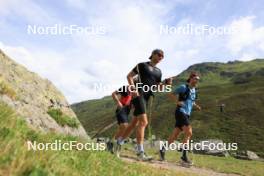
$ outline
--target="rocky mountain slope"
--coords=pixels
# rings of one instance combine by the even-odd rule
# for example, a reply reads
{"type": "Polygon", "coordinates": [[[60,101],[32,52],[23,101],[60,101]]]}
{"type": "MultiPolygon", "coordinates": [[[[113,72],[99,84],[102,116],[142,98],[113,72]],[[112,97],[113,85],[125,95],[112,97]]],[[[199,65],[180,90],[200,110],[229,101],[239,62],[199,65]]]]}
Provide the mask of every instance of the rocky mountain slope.
{"type": "Polygon", "coordinates": [[[77,119],[75,114],[70,107],[67,101],[60,91],[47,79],[43,79],[35,73],[29,71],[25,68],[15,62],[7,56],[4,52],[0,50],[0,101],[4,102],[14,109],[21,117],[25,119],[28,124],[34,129],[38,129],[45,132],[52,131],[64,134],[67,134],[75,136],[79,136],[84,138],[88,137],[84,129],[77,119]]]}

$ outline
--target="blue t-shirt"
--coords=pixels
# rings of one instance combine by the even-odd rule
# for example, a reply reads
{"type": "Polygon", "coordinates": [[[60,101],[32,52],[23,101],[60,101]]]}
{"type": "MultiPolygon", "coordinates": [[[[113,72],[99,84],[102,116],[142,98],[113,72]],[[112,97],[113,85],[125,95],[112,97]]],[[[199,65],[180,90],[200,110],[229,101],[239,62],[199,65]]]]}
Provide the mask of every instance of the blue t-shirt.
{"type": "MultiPolygon", "coordinates": [[[[190,115],[192,111],[193,105],[195,101],[196,97],[196,89],[194,88],[190,88],[189,86],[190,91],[188,92],[190,93],[186,100],[184,101],[184,105],[180,107],[180,111],[185,114],[190,115]]],[[[176,96],[177,95],[183,93],[185,93],[187,90],[187,86],[184,84],[180,86],[176,88],[173,92],[176,96]]]]}

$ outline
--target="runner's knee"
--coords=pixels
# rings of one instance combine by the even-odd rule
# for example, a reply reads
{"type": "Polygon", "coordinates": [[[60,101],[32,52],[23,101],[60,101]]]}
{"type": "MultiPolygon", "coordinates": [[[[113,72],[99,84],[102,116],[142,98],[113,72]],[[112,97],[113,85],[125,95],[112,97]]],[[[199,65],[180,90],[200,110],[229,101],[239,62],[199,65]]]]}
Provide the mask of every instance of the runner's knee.
{"type": "Polygon", "coordinates": [[[148,123],[147,119],[141,119],[139,122],[139,126],[144,127],[145,127],[149,124],[148,123]]]}
{"type": "Polygon", "coordinates": [[[148,124],[148,122],[146,121],[140,121],[138,125],[140,127],[146,127],[148,124]]]}

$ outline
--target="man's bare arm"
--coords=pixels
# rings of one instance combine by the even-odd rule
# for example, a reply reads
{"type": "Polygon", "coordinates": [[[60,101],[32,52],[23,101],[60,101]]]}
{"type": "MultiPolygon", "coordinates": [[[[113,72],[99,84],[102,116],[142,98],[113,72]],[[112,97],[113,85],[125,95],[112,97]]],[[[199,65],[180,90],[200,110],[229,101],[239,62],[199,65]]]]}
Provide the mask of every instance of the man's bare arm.
{"type": "Polygon", "coordinates": [[[133,72],[135,71],[132,71],[128,73],[130,74],[127,75],[128,84],[130,85],[134,85],[134,79],[133,81],[134,76],[138,75],[135,73],[133,72]]]}
{"type": "Polygon", "coordinates": [[[196,109],[197,108],[200,112],[201,108],[198,104],[197,105],[195,101],[193,104],[193,107],[194,105],[196,109]]]}
{"type": "Polygon", "coordinates": [[[164,86],[169,85],[171,86],[172,84],[173,78],[169,78],[165,79],[164,83],[162,82],[158,85],[160,90],[162,90],[164,86]]]}
{"type": "Polygon", "coordinates": [[[113,101],[114,100],[117,104],[117,106],[121,108],[122,107],[122,103],[119,101],[118,92],[116,91],[115,90],[112,94],[113,101]]]}
{"type": "Polygon", "coordinates": [[[135,97],[139,95],[136,89],[135,90],[135,85],[134,78],[137,74],[132,70],[127,76],[127,78],[129,86],[129,90],[130,90],[133,97],[135,97]]]}
{"type": "Polygon", "coordinates": [[[169,93],[168,95],[169,99],[170,99],[174,102],[175,102],[177,106],[181,106],[185,103],[182,101],[178,101],[178,95],[172,94],[174,93],[169,93]]]}

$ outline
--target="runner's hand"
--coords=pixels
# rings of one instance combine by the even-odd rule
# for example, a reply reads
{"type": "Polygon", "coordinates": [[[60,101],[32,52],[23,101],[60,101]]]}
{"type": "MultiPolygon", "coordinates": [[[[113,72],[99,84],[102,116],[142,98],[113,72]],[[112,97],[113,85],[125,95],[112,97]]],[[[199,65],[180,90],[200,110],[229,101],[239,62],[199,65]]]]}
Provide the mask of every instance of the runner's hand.
{"type": "Polygon", "coordinates": [[[169,78],[165,79],[165,84],[170,85],[172,85],[173,78],[169,78]]]}
{"type": "Polygon", "coordinates": [[[183,106],[184,104],[184,102],[182,101],[180,101],[178,102],[177,103],[178,106],[183,106]]]}
{"type": "Polygon", "coordinates": [[[117,104],[117,105],[120,110],[123,106],[121,102],[119,100],[117,104]]]}
{"type": "Polygon", "coordinates": [[[200,111],[203,109],[198,105],[196,105],[196,108],[200,111]]]}
{"type": "Polygon", "coordinates": [[[132,97],[136,97],[140,95],[139,94],[138,91],[135,90],[131,92],[132,97]]]}

